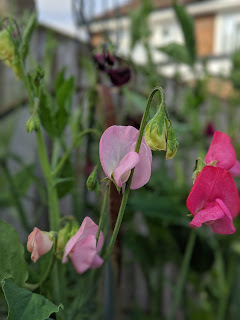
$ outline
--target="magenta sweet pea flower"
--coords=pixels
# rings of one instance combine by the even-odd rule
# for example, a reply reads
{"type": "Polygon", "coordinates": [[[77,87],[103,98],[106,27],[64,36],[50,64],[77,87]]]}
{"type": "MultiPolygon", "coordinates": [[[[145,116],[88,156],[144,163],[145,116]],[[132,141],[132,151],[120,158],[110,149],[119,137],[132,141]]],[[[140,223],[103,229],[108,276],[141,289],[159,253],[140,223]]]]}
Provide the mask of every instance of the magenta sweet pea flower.
{"type": "Polygon", "coordinates": [[[232,177],[228,171],[218,167],[209,166],[205,166],[197,178],[192,188],[187,200],[187,207],[194,217],[190,224],[193,227],[201,227],[203,222],[210,225],[213,231],[220,234],[231,234],[235,232],[235,229],[233,225],[233,220],[237,215],[239,211],[239,197],[237,189],[232,177]]]}
{"type": "Polygon", "coordinates": [[[96,234],[99,227],[93,222],[91,218],[86,217],[83,222],[77,233],[68,241],[65,247],[64,255],[62,261],[64,263],[68,262],[68,257],[70,257],[76,272],[80,274],[91,268],[92,269],[98,268],[103,264],[103,260],[98,254],[102,248],[104,240],[103,232],[100,232],[98,243],[96,241],[96,234]]]}
{"type": "Polygon", "coordinates": [[[151,174],[152,155],[151,150],[147,145],[143,137],[139,154],[134,151],[139,132],[137,129],[131,126],[118,126],[114,125],[105,130],[101,138],[99,147],[100,159],[104,172],[111,181],[113,177],[117,185],[121,188],[128,179],[131,173],[131,169],[135,168],[130,189],[137,189],[142,187],[149,181],[151,174]]]}
{"type": "Polygon", "coordinates": [[[227,170],[231,169],[235,164],[236,162],[236,153],[232,145],[231,140],[227,135],[221,132],[217,131],[215,131],[212,141],[206,156],[205,159],[206,164],[210,164],[217,160],[216,165],[216,166],[227,170]]]}
{"type": "Polygon", "coordinates": [[[240,176],[240,161],[237,160],[234,166],[229,170],[230,174],[234,177],[240,176]]]}
{"type": "Polygon", "coordinates": [[[27,250],[32,253],[31,255],[31,259],[35,262],[43,255],[50,251],[54,242],[53,236],[49,233],[41,230],[35,227],[31,233],[29,234],[27,244],[27,250]]]}

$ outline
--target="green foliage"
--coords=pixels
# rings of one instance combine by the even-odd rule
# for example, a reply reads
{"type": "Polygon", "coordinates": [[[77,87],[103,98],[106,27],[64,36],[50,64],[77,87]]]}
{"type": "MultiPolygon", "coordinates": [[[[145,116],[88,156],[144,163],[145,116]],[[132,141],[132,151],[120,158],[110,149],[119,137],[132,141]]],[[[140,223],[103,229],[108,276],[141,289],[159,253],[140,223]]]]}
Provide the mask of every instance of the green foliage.
{"type": "Polygon", "coordinates": [[[34,12],[29,19],[24,31],[20,48],[20,54],[22,59],[24,60],[27,55],[29,50],[30,40],[35,29],[36,29],[37,23],[37,16],[36,12],[34,12]]]}
{"type": "Polygon", "coordinates": [[[188,14],[184,6],[175,1],[173,5],[178,21],[180,24],[183,33],[187,51],[190,59],[192,65],[196,60],[196,50],[194,24],[193,18],[188,14]]]}
{"type": "Polygon", "coordinates": [[[59,312],[62,307],[62,305],[57,306],[47,299],[41,295],[33,293],[25,288],[20,288],[9,279],[3,279],[2,282],[2,288],[9,307],[9,311],[7,320],[43,320],[49,317],[53,313],[59,312]]]}
{"type": "Polygon", "coordinates": [[[240,88],[240,53],[239,51],[235,51],[232,57],[232,70],[230,76],[230,78],[232,82],[235,89],[239,90],[240,88]]]}
{"type": "Polygon", "coordinates": [[[124,97],[126,98],[128,107],[126,111],[130,114],[136,115],[137,112],[137,114],[141,114],[143,113],[145,109],[146,97],[141,94],[128,89],[127,87],[124,87],[123,90],[124,97]]]}
{"type": "Polygon", "coordinates": [[[48,133],[52,137],[61,136],[68,122],[71,110],[71,106],[73,95],[75,90],[74,79],[73,77],[66,79],[65,74],[65,68],[58,74],[55,85],[56,95],[56,101],[43,89],[40,97],[39,110],[39,114],[41,122],[44,127],[48,133]],[[55,103],[55,108],[53,107],[55,103]]]}
{"type": "Polygon", "coordinates": [[[24,258],[24,249],[21,243],[18,235],[14,228],[10,225],[1,220],[0,221],[0,262],[1,260],[0,267],[0,280],[6,277],[13,277],[13,282],[20,286],[23,286],[25,282],[28,277],[28,272],[27,265],[24,258]]]}
{"type": "Polygon", "coordinates": [[[142,0],[142,4],[141,5],[138,9],[133,11],[131,15],[131,27],[130,31],[131,35],[131,48],[133,48],[137,42],[146,40],[150,35],[150,31],[148,27],[148,17],[152,10],[152,4],[150,0],[142,0]]]}
{"type": "Polygon", "coordinates": [[[182,45],[177,43],[171,43],[167,45],[159,48],[157,49],[169,56],[172,60],[178,63],[180,63],[191,64],[192,62],[189,56],[189,54],[185,46],[182,45]]]}
{"type": "Polygon", "coordinates": [[[74,173],[70,159],[68,159],[65,163],[61,171],[58,179],[57,180],[57,190],[59,198],[61,198],[71,191],[74,185],[74,173]]]}
{"type": "Polygon", "coordinates": [[[87,82],[90,88],[96,85],[97,79],[97,74],[95,65],[91,59],[85,57],[81,57],[80,64],[84,69],[86,72],[86,74],[87,82]]]}
{"type": "MultiPolygon", "coordinates": [[[[32,165],[28,165],[23,168],[14,175],[12,176],[15,189],[18,191],[19,198],[25,195],[29,188],[33,180],[33,172],[36,166],[32,165]]],[[[0,191],[1,189],[0,196],[0,207],[5,208],[3,207],[8,207],[14,205],[14,202],[12,196],[10,192],[6,186],[6,181],[4,181],[3,185],[1,182],[0,187],[0,191]]]]}

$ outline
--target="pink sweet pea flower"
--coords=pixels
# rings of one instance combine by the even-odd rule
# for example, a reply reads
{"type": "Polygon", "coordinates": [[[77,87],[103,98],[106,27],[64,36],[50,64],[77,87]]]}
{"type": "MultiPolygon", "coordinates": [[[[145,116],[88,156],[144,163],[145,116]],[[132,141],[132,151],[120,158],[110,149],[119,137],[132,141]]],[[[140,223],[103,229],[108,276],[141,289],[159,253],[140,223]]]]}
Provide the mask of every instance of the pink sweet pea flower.
{"type": "Polygon", "coordinates": [[[103,245],[104,239],[102,231],[99,237],[98,243],[96,243],[96,234],[99,227],[93,222],[91,218],[86,217],[83,222],[77,233],[68,241],[65,247],[65,250],[62,262],[65,263],[68,261],[68,255],[71,259],[74,267],[77,273],[81,274],[90,268],[94,269],[99,267],[103,264],[103,259],[97,254],[101,249],[103,245]]]}
{"type": "Polygon", "coordinates": [[[229,172],[219,167],[205,166],[197,178],[192,188],[187,200],[187,207],[194,217],[190,224],[191,227],[201,227],[203,222],[210,225],[213,231],[220,234],[231,234],[235,232],[232,220],[236,217],[239,211],[239,195],[235,184],[229,172]]]}
{"type": "Polygon", "coordinates": [[[54,241],[51,235],[47,232],[42,231],[39,229],[35,227],[28,237],[27,248],[28,251],[32,253],[31,255],[31,259],[35,262],[43,255],[50,251],[52,247],[54,241]]]}
{"type": "Polygon", "coordinates": [[[127,181],[131,173],[131,169],[135,168],[130,189],[137,189],[142,187],[149,181],[151,174],[152,155],[151,150],[147,145],[143,137],[139,154],[134,151],[139,132],[137,129],[131,126],[118,126],[114,125],[105,130],[101,138],[99,147],[100,159],[103,169],[108,178],[112,181],[112,176],[119,187],[121,188],[123,184],[127,181]]]}

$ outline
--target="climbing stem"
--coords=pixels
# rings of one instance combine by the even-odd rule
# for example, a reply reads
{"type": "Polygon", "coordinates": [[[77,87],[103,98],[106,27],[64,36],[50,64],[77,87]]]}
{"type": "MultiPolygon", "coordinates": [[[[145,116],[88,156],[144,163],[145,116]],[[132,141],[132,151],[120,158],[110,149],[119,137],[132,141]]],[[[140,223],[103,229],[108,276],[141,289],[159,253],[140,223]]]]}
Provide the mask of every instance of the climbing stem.
{"type": "Polygon", "coordinates": [[[51,170],[48,158],[44,140],[42,135],[41,130],[38,130],[36,134],[37,135],[38,147],[38,151],[41,165],[46,182],[47,186],[48,196],[49,216],[50,224],[50,229],[53,231],[57,231],[58,225],[59,227],[60,216],[58,199],[57,192],[54,186],[54,182],[51,174],[51,170]]]}
{"type": "Polygon", "coordinates": [[[100,234],[101,231],[104,224],[105,219],[106,215],[107,199],[108,199],[109,191],[109,183],[108,183],[105,190],[104,197],[101,209],[100,216],[99,225],[96,236],[96,241],[98,242],[100,234]]]}

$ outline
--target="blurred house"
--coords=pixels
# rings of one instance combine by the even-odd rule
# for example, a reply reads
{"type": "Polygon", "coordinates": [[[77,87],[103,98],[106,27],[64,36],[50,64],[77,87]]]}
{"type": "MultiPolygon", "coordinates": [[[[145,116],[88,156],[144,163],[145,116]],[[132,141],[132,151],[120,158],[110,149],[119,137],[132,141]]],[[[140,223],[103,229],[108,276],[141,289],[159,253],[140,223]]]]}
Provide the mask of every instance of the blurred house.
{"type": "MultiPolygon", "coordinates": [[[[179,1],[186,6],[187,10],[194,20],[195,24],[195,28],[197,51],[199,58],[208,58],[207,68],[211,74],[215,74],[228,75],[231,68],[231,61],[230,57],[233,52],[240,47],[240,0],[183,0],[179,1]]],[[[101,42],[105,33],[114,42],[118,41],[118,53],[122,55],[131,56],[134,61],[141,64],[146,62],[146,53],[143,45],[138,44],[131,53],[130,48],[130,33],[131,13],[141,6],[141,0],[132,0],[126,5],[114,10],[109,11],[95,19],[91,24],[91,29],[93,33],[93,43],[96,45],[101,42]]],[[[164,54],[159,52],[156,48],[175,42],[182,44],[184,40],[180,27],[177,22],[172,6],[173,0],[153,0],[153,9],[149,17],[149,26],[151,31],[150,44],[152,51],[154,61],[159,64],[161,72],[167,76],[172,76],[176,69],[176,65],[170,61],[168,57],[164,54]]],[[[179,71],[187,77],[187,70],[186,66],[180,66],[179,71]]]]}
{"type": "MultiPolygon", "coordinates": [[[[109,10],[103,1],[97,0],[79,1],[81,0],[67,0],[62,2],[61,6],[57,5],[58,0],[53,0],[50,2],[46,0],[35,0],[39,15],[40,24],[44,25],[59,32],[84,42],[91,41],[93,46],[99,45],[106,37],[110,38],[115,45],[119,55],[132,58],[135,63],[142,64],[146,62],[146,52],[144,46],[139,43],[131,51],[130,44],[131,40],[130,37],[131,14],[141,6],[141,0],[132,0],[110,1],[113,7],[109,10]],[[81,9],[81,4],[84,4],[85,13],[81,9]],[[117,7],[116,5],[121,3],[126,3],[117,7]],[[85,17],[80,15],[84,13],[85,17]]],[[[180,0],[194,20],[195,24],[195,28],[197,51],[199,58],[203,59],[207,58],[207,68],[210,73],[214,75],[219,75],[228,76],[231,69],[231,54],[238,48],[240,48],[240,0],[180,0]]],[[[149,16],[149,26],[151,33],[149,44],[151,48],[154,62],[159,63],[159,70],[164,76],[172,77],[176,71],[176,64],[171,61],[166,55],[155,49],[173,42],[183,43],[183,36],[172,8],[173,0],[152,0],[153,9],[149,16]]],[[[186,65],[179,65],[178,70],[186,79],[191,78],[191,73],[186,65]]]]}

